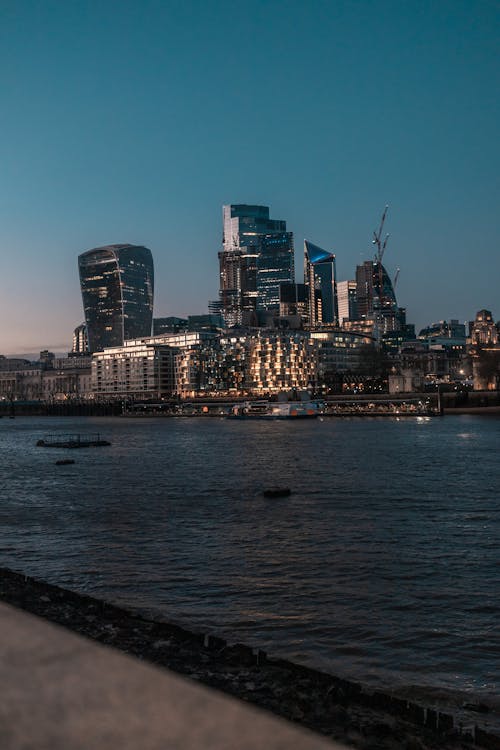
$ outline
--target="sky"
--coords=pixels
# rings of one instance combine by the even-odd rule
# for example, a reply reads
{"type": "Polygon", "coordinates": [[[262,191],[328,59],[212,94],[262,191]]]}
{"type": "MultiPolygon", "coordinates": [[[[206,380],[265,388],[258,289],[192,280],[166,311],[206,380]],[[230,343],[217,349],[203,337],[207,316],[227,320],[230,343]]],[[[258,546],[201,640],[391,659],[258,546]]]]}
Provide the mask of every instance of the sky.
{"type": "Polygon", "coordinates": [[[252,0],[246,2],[219,0],[0,0],[0,354],[70,349],[73,328],[84,320],[76,259],[85,250],[105,244],[128,242],[151,248],[155,264],[155,317],[206,313],[208,300],[217,298],[223,203],[268,204],[273,218],[285,219],[295,238],[297,281],[301,281],[303,238],[336,253],[339,279],[354,278],[356,264],[373,257],[372,237],[385,205],[389,204],[386,228],[390,235],[384,261],[391,275],[401,269],[395,293],[417,328],[441,319],[469,320],[483,307],[500,319],[499,178],[499,79],[500,3],[495,0],[252,0]]]}

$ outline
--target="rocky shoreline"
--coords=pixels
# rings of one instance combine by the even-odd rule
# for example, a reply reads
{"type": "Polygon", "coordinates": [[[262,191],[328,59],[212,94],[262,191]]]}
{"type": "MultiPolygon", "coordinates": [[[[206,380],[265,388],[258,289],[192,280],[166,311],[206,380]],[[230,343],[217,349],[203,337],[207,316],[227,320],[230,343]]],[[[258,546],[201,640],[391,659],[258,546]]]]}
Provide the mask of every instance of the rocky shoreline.
{"type": "Polygon", "coordinates": [[[193,679],[270,711],[329,737],[364,750],[443,750],[481,748],[500,750],[500,736],[488,728],[488,717],[494,708],[486,704],[470,704],[458,715],[412,702],[399,695],[370,690],[361,685],[281,659],[272,658],[263,652],[241,644],[231,644],[213,635],[191,632],[174,624],[149,619],[98,599],[60,588],[7,569],[0,569],[0,599],[8,603],[68,628],[77,633],[193,679]]]}

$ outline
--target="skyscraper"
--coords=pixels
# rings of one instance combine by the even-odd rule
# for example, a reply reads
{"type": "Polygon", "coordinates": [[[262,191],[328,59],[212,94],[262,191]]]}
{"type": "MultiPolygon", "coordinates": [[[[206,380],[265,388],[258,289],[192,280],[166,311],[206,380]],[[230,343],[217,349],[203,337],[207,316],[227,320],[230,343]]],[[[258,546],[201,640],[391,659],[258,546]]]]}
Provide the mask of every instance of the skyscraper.
{"type": "Polygon", "coordinates": [[[244,325],[256,325],[256,310],[279,310],[279,288],[281,283],[294,281],[294,265],[293,234],[286,231],[286,221],[270,219],[268,206],[235,204],[223,206],[223,247],[219,254],[220,276],[220,308],[227,326],[244,325]]]}
{"type": "Polygon", "coordinates": [[[334,324],[338,322],[337,296],[336,285],[336,259],[334,254],[320,248],[305,239],[304,244],[304,282],[308,288],[309,304],[309,322],[311,326],[327,323],[334,324]]]}
{"type": "Polygon", "coordinates": [[[388,273],[380,261],[365,261],[362,265],[358,265],[356,269],[356,282],[357,312],[358,318],[363,319],[371,318],[375,320],[379,334],[382,334],[401,329],[405,322],[404,318],[405,312],[402,308],[398,308],[393,285],[388,273]]]}
{"type": "Polygon", "coordinates": [[[357,319],[357,298],[356,294],[357,290],[357,285],[355,280],[337,281],[338,319],[341,326],[346,321],[351,321],[357,319]]]}
{"type": "Polygon", "coordinates": [[[151,335],[153,308],[154,274],[152,254],[148,248],[126,244],[117,244],[92,249],[80,255],[78,259],[80,279],[89,350],[100,351],[106,347],[121,346],[125,340],[151,335]]]}
{"type": "Polygon", "coordinates": [[[280,306],[279,313],[281,317],[292,316],[299,316],[302,322],[308,320],[308,308],[307,289],[304,284],[286,283],[280,284],[280,306]]]}

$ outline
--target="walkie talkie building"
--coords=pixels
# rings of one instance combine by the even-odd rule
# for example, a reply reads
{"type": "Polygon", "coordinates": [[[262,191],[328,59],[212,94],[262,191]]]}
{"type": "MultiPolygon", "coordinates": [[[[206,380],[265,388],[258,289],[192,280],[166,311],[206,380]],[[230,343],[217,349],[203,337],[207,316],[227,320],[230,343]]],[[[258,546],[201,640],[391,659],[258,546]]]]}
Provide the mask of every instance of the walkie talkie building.
{"type": "Polygon", "coordinates": [[[78,259],[79,271],[89,350],[93,352],[102,350],[107,347],[120,346],[127,340],[151,335],[153,314],[154,270],[151,251],[145,247],[128,244],[117,244],[92,249],[80,255],[78,259]]]}

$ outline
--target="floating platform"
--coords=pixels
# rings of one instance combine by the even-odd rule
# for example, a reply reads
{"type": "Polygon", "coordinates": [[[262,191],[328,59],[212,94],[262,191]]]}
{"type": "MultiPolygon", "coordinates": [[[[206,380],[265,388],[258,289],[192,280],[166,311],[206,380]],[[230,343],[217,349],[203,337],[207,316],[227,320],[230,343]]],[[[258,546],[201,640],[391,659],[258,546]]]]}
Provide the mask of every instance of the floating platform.
{"type": "Polygon", "coordinates": [[[110,446],[112,444],[109,441],[101,439],[100,434],[94,435],[70,435],[66,436],[54,435],[49,436],[43,439],[38,440],[36,444],[39,447],[65,448],[70,449],[90,447],[110,446]]]}

